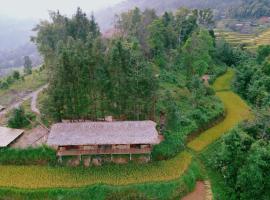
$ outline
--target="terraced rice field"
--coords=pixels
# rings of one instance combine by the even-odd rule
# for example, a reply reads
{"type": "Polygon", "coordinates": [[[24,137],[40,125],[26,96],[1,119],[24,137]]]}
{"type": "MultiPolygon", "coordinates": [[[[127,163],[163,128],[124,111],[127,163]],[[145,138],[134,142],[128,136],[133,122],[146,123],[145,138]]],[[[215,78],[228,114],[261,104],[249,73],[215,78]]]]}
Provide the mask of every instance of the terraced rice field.
{"type": "Polygon", "coordinates": [[[216,95],[222,100],[225,106],[226,110],[226,118],[220,123],[204,132],[199,136],[188,144],[188,147],[195,151],[200,151],[221,137],[225,133],[227,132],[241,121],[251,119],[252,115],[248,106],[238,95],[230,91],[230,87],[231,81],[234,76],[234,72],[230,69],[227,73],[219,78],[215,83],[213,87],[217,91],[216,95]]]}
{"type": "Polygon", "coordinates": [[[235,32],[228,32],[216,29],[215,31],[217,38],[224,38],[226,41],[235,46],[242,44],[246,45],[246,48],[252,50],[256,49],[257,48],[261,45],[265,45],[269,44],[270,46],[270,29],[267,30],[263,32],[258,35],[252,34],[243,34],[235,32]]]}
{"type": "MultiPolygon", "coordinates": [[[[94,168],[85,169],[81,168],[54,167],[40,166],[0,166],[0,188],[40,189],[41,188],[67,188],[88,186],[89,185],[104,184],[117,186],[133,184],[150,183],[175,180],[182,176],[188,169],[192,161],[192,154],[187,151],[183,151],[172,159],[163,161],[150,163],[146,165],[137,165],[133,164],[123,165],[110,165],[94,168]]],[[[230,69],[226,74],[217,79],[214,85],[215,90],[220,92],[216,93],[224,103],[227,111],[227,115],[224,121],[204,132],[188,144],[189,148],[196,151],[200,151],[219,138],[238,123],[244,119],[247,119],[251,116],[249,108],[241,98],[230,90],[230,83],[235,73],[230,69]]]]}
{"type": "Polygon", "coordinates": [[[110,165],[101,167],[85,169],[83,168],[51,167],[41,166],[0,166],[0,187],[6,187],[30,189],[47,188],[62,188],[81,187],[96,184],[120,185],[136,184],[152,182],[168,181],[178,179],[188,168],[192,160],[192,155],[185,151],[176,156],[176,157],[167,161],[162,161],[144,165],[136,164],[124,165],[110,165]]]}

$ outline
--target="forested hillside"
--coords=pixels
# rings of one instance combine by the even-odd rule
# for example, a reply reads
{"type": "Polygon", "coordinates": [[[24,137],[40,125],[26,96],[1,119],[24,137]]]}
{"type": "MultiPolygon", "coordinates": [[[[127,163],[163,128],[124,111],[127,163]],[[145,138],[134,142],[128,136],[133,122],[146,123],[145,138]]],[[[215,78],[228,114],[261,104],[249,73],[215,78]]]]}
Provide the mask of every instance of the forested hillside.
{"type": "Polygon", "coordinates": [[[259,18],[265,16],[270,16],[270,1],[268,0],[242,0],[241,3],[240,7],[235,7],[233,8],[231,13],[233,17],[242,18],[240,19],[251,18],[259,18]]]}
{"type": "Polygon", "coordinates": [[[218,11],[223,11],[228,9],[232,7],[237,7],[238,4],[239,6],[240,0],[192,0],[194,1],[186,0],[172,0],[168,1],[158,0],[127,0],[115,6],[102,11],[96,13],[97,20],[101,26],[102,30],[106,30],[112,26],[114,21],[114,16],[121,13],[134,8],[137,7],[143,10],[147,8],[151,9],[155,9],[157,13],[159,15],[165,12],[166,11],[175,11],[179,8],[181,7],[185,7],[195,9],[195,8],[200,9],[204,9],[209,8],[214,9],[218,11]]]}
{"type": "Polygon", "coordinates": [[[118,32],[113,38],[105,39],[101,36],[98,25],[92,15],[90,21],[79,8],[73,18],[68,18],[57,12],[51,14],[52,22],[41,22],[36,29],[38,33],[35,41],[45,60],[45,65],[49,72],[49,85],[48,96],[44,103],[44,109],[45,118],[53,121],[89,119],[96,120],[111,114],[117,120],[150,120],[160,121],[160,126],[166,129],[166,139],[155,151],[154,155],[158,160],[171,157],[181,150],[186,136],[203,124],[220,116],[223,112],[223,107],[221,103],[214,95],[214,91],[203,84],[201,77],[207,73],[212,75],[213,79],[219,74],[225,71],[226,67],[218,61],[218,54],[212,32],[207,29],[212,27],[212,12],[208,10],[196,10],[180,9],[174,14],[167,12],[159,18],[153,9],[142,11],[137,8],[119,15],[116,25],[118,32]]]}

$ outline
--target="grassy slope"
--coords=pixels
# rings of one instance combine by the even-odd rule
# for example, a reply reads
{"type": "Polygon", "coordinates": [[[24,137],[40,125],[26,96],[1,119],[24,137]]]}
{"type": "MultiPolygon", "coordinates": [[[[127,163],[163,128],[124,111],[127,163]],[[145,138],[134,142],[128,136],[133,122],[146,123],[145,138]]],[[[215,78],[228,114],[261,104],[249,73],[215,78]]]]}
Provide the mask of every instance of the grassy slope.
{"type": "Polygon", "coordinates": [[[0,105],[8,106],[10,104],[16,100],[18,92],[19,93],[23,93],[30,90],[35,90],[40,87],[46,84],[47,82],[47,75],[45,70],[44,72],[44,70],[40,72],[36,70],[30,75],[26,76],[25,75],[25,80],[21,80],[17,81],[11,85],[8,89],[2,90],[4,89],[0,89],[0,105]]]}
{"type": "Polygon", "coordinates": [[[214,90],[222,92],[217,92],[217,96],[221,99],[225,106],[227,115],[224,121],[202,133],[201,135],[189,143],[188,142],[188,147],[196,151],[200,151],[216,140],[220,138],[223,134],[227,132],[233,127],[240,122],[245,119],[249,119],[251,116],[250,110],[248,106],[239,96],[234,93],[230,91],[225,91],[230,89],[230,83],[234,73],[231,68],[226,74],[217,79],[214,85],[214,90]]]}

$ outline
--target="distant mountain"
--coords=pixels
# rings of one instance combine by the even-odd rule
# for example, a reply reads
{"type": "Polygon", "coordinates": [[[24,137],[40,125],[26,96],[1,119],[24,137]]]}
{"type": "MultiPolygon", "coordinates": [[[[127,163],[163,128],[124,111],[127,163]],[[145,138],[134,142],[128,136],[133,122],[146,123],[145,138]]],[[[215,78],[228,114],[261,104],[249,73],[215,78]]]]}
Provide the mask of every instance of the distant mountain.
{"type": "Polygon", "coordinates": [[[0,50],[7,50],[14,49],[20,46],[25,44],[30,41],[30,35],[33,34],[32,29],[37,22],[32,20],[18,20],[9,18],[2,16],[0,16],[0,50]]]}
{"type": "Polygon", "coordinates": [[[232,7],[238,7],[235,5],[240,5],[241,0],[127,0],[113,7],[108,8],[99,12],[95,14],[96,18],[100,25],[103,31],[109,29],[113,24],[115,15],[120,13],[137,7],[143,10],[147,8],[155,9],[159,15],[166,11],[174,11],[181,7],[194,8],[200,9],[209,8],[215,9],[218,12],[223,12],[228,9],[232,7]]]}
{"type": "Polygon", "coordinates": [[[35,33],[31,31],[35,25],[39,21],[29,20],[18,20],[1,16],[0,17],[0,69],[6,68],[19,67],[23,65],[23,56],[29,56],[32,60],[34,65],[40,64],[41,60],[35,45],[30,42],[30,37],[35,33]]]}
{"type": "Polygon", "coordinates": [[[236,8],[232,8],[231,12],[232,16],[238,18],[242,19],[251,18],[257,18],[257,19],[261,17],[270,17],[270,0],[242,0],[240,6],[236,8]]]}

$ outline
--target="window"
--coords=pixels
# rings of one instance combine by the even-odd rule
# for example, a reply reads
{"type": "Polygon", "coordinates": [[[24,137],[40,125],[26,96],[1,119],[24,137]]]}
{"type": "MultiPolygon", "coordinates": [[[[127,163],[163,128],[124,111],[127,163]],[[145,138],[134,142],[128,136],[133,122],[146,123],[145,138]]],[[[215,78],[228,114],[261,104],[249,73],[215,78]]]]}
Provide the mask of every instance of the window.
{"type": "Polygon", "coordinates": [[[106,150],[111,150],[112,149],[112,145],[99,145],[99,147],[98,145],[99,149],[106,150]]]}
{"type": "Polygon", "coordinates": [[[132,143],[131,148],[137,149],[141,149],[141,145],[139,144],[133,144],[132,143]]]}

